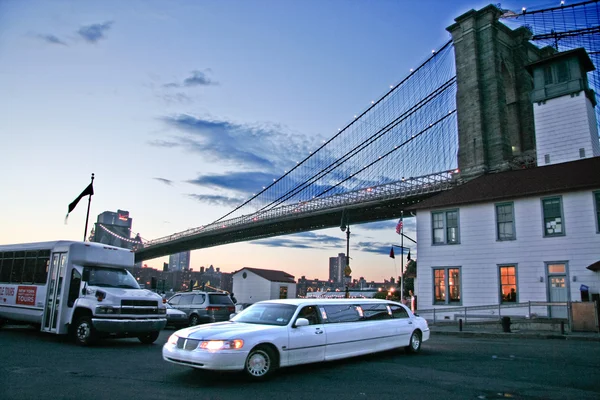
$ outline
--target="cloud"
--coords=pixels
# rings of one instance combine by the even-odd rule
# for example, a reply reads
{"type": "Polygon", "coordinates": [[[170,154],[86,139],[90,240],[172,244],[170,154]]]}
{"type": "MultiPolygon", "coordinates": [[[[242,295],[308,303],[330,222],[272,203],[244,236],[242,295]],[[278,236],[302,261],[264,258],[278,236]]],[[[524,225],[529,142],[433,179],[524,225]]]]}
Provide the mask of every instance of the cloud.
{"type": "Polygon", "coordinates": [[[298,248],[307,249],[340,248],[341,244],[345,243],[345,239],[327,235],[319,234],[312,232],[305,232],[283,237],[278,237],[256,240],[249,243],[271,247],[298,248]]]}
{"type": "Polygon", "coordinates": [[[259,172],[228,172],[230,173],[207,175],[202,175],[187,182],[203,187],[208,187],[212,189],[223,189],[234,190],[246,194],[256,193],[263,186],[279,176],[271,174],[259,172]]]}
{"type": "Polygon", "coordinates": [[[67,46],[67,43],[63,41],[56,36],[51,34],[39,34],[35,36],[47,43],[61,45],[67,46]]]}
{"type": "Polygon", "coordinates": [[[83,39],[90,43],[96,43],[101,39],[105,39],[105,34],[111,27],[114,21],[108,21],[101,24],[93,24],[81,27],[77,32],[83,39]]]}
{"type": "Polygon", "coordinates": [[[217,85],[218,83],[212,80],[207,76],[206,72],[209,72],[208,68],[205,72],[197,70],[192,71],[190,76],[184,79],[182,83],[175,83],[175,82],[164,84],[163,87],[170,88],[191,87],[198,86],[202,86],[217,85]]]}
{"type": "Polygon", "coordinates": [[[153,179],[165,184],[169,186],[171,186],[173,185],[173,181],[168,179],[155,177],[153,179]]]}
{"type": "Polygon", "coordinates": [[[361,224],[360,227],[361,229],[373,231],[386,230],[394,231],[398,221],[396,220],[388,220],[386,221],[380,221],[371,223],[361,224]]]}
{"type": "Polygon", "coordinates": [[[220,206],[224,206],[233,208],[237,206],[247,199],[240,197],[231,197],[219,195],[195,194],[188,194],[187,196],[205,204],[220,206]]]}
{"type": "Polygon", "coordinates": [[[193,102],[192,98],[184,93],[178,92],[179,93],[169,94],[162,94],[159,96],[165,103],[170,104],[189,104],[193,102]]]}
{"type": "MultiPolygon", "coordinates": [[[[285,169],[293,166],[293,160],[301,160],[309,153],[309,149],[313,148],[305,137],[290,132],[278,125],[250,125],[195,117],[187,114],[181,114],[173,116],[165,117],[160,119],[169,126],[177,130],[180,134],[174,141],[187,150],[199,153],[209,161],[216,161],[247,169],[257,169],[282,176],[285,169]]],[[[153,145],[160,146],[160,142],[154,142],[153,145]]]]}

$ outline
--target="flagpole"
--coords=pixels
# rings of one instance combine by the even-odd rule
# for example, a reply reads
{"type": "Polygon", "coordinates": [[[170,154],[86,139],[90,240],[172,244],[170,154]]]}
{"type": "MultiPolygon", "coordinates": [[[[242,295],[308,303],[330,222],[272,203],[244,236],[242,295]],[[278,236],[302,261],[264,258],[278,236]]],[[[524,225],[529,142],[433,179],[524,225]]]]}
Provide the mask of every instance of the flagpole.
{"type": "MultiPolygon", "coordinates": [[[[91,202],[91,195],[92,197],[91,193],[88,198],[88,204],[86,218],[84,233],[83,241],[85,242],[86,241],[86,237],[88,225],[90,208],[91,202]]],[[[94,177],[94,173],[92,173],[91,176],[91,185],[93,185],[94,177]]]]}

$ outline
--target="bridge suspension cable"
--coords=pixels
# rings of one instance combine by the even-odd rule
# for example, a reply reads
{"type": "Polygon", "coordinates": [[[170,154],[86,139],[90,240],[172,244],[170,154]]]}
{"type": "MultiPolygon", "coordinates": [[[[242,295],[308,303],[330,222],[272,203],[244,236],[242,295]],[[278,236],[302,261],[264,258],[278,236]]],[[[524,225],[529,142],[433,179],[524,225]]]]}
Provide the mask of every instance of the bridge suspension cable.
{"type": "MultiPolygon", "coordinates": [[[[415,176],[454,168],[453,161],[446,160],[441,166],[429,165],[428,170],[417,171],[413,164],[414,171],[393,167],[374,169],[375,161],[392,148],[399,149],[398,143],[405,143],[397,137],[409,136],[437,120],[432,116],[445,114],[455,109],[455,72],[452,54],[452,45],[450,40],[435,52],[422,64],[380,98],[333,136],[291,169],[248,200],[213,222],[217,223],[243,209],[252,207],[252,213],[268,210],[290,202],[306,201],[330,193],[337,194],[363,186],[369,186],[388,181],[400,180],[403,176],[415,176]],[[356,180],[346,179],[350,175],[356,180]]],[[[412,154],[427,153],[424,149],[412,148],[412,154]]],[[[449,142],[452,148],[457,138],[450,134],[449,142]]],[[[398,157],[408,166],[406,155],[398,157]]],[[[422,154],[421,161],[427,160],[426,154],[422,154]]],[[[455,156],[455,151],[446,152],[455,156]]],[[[448,144],[439,147],[446,148],[448,144]]]]}

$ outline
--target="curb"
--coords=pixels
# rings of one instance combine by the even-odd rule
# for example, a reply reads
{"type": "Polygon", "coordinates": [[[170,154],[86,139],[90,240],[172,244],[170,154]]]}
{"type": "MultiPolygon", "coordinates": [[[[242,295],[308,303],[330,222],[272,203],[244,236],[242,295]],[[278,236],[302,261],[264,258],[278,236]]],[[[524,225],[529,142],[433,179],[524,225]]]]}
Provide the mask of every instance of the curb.
{"type": "Polygon", "coordinates": [[[437,335],[456,336],[467,338],[476,337],[498,338],[507,339],[549,339],[560,340],[583,341],[593,341],[600,342],[600,335],[595,336],[573,335],[568,334],[564,335],[553,333],[520,333],[516,332],[512,333],[488,332],[458,331],[433,331],[432,329],[431,334],[433,336],[437,335]]]}

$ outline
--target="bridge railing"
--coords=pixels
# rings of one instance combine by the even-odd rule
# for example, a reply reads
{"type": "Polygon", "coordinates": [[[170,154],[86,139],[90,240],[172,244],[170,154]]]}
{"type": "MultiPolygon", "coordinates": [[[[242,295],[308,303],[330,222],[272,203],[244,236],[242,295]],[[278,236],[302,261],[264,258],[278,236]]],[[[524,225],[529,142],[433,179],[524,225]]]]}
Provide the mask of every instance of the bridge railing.
{"type": "Polygon", "coordinates": [[[455,182],[454,175],[457,170],[446,170],[438,173],[409,178],[399,181],[326,197],[314,199],[294,204],[290,204],[230,219],[191,229],[153,240],[144,243],[144,248],[181,239],[187,237],[224,229],[237,228],[250,223],[272,221],[280,219],[296,218],[300,216],[316,212],[342,208],[367,202],[375,202],[421,194],[437,192],[449,189],[455,182]]]}

